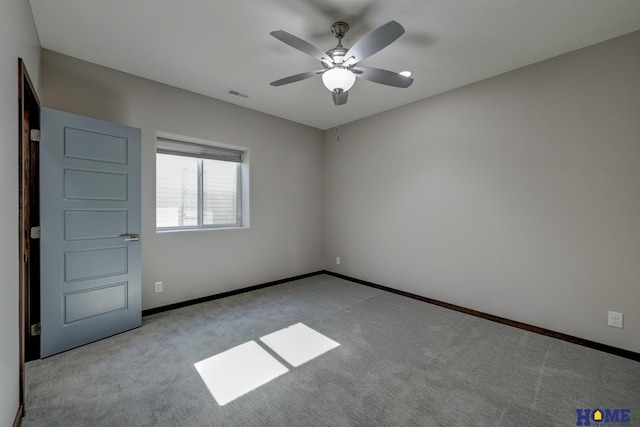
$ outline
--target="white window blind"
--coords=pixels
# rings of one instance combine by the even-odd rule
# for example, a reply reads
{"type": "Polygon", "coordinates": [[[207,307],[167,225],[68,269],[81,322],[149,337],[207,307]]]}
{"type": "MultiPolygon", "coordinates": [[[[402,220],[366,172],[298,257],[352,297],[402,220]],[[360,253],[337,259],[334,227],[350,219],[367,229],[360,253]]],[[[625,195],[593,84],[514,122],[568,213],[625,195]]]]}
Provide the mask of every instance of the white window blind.
{"type": "Polygon", "coordinates": [[[157,153],[164,154],[168,154],[192,157],[215,160],[242,163],[243,159],[243,151],[226,148],[188,142],[170,139],[162,137],[158,137],[156,147],[157,153]]]}
{"type": "Polygon", "coordinates": [[[242,226],[241,201],[241,169],[243,157],[243,151],[158,137],[156,153],[156,225],[158,229],[181,229],[235,227],[242,226]]]}

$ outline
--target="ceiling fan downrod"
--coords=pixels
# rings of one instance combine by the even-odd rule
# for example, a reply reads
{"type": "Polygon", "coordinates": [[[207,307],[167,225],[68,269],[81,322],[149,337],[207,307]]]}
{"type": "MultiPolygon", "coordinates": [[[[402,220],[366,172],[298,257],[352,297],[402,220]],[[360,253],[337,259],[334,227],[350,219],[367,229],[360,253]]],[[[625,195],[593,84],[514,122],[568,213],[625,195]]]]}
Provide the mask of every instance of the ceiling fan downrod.
{"type": "Polygon", "coordinates": [[[342,21],[337,21],[339,22],[336,22],[332,25],[331,30],[334,35],[338,40],[338,47],[342,47],[341,40],[349,30],[349,26],[346,22],[342,21]]]}
{"type": "Polygon", "coordinates": [[[333,24],[331,28],[332,33],[338,40],[337,46],[331,49],[326,52],[332,60],[332,62],[328,64],[323,62],[323,66],[327,69],[330,69],[335,67],[342,68],[345,61],[344,57],[347,52],[347,49],[343,47],[342,42],[341,44],[342,39],[349,30],[349,26],[346,22],[342,21],[338,21],[333,24]]]}

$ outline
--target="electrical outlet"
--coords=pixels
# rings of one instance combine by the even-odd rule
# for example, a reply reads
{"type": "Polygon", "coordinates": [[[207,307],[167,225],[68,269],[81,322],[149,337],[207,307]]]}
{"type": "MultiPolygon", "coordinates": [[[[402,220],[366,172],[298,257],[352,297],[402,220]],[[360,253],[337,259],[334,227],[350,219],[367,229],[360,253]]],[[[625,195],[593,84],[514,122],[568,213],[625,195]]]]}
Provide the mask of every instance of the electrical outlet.
{"type": "Polygon", "coordinates": [[[614,312],[609,310],[608,315],[608,325],[614,327],[623,328],[623,313],[614,312]]]}
{"type": "Polygon", "coordinates": [[[340,257],[336,257],[336,264],[339,265],[341,264],[341,260],[340,257]]]}
{"type": "Polygon", "coordinates": [[[155,293],[158,293],[163,292],[163,282],[155,282],[155,293]]]}

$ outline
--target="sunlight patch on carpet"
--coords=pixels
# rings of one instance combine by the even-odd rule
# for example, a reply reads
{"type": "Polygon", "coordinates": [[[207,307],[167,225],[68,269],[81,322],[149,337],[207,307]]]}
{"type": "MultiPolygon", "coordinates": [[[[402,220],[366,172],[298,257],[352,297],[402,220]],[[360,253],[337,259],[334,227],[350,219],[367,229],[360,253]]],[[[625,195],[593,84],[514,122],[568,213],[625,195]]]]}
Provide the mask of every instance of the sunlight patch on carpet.
{"type": "Polygon", "coordinates": [[[287,368],[276,360],[253,340],[198,362],[194,365],[217,403],[222,406],[287,372],[287,368]]]}
{"type": "Polygon", "coordinates": [[[268,346],[287,362],[292,366],[297,367],[315,358],[340,345],[336,342],[300,322],[291,326],[264,336],[259,339],[268,346]]]}

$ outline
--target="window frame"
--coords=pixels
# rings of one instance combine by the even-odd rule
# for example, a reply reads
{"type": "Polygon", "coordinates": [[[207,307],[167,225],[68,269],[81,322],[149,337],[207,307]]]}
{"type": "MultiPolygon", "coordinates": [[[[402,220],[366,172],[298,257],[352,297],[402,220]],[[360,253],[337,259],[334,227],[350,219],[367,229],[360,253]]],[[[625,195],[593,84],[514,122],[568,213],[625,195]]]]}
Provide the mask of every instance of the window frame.
{"type": "Polygon", "coordinates": [[[157,233],[199,231],[229,229],[248,228],[249,224],[248,205],[248,148],[194,138],[158,132],[156,136],[155,158],[156,162],[155,185],[155,221],[157,233]],[[169,155],[193,158],[197,160],[197,225],[158,227],[157,187],[158,179],[157,154],[169,155]],[[204,187],[204,160],[225,160],[201,156],[189,152],[181,153],[179,149],[169,151],[159,149],[159,140],[176,142],[177,146],[182,143],[201,147],[205,150],[209,148],[226,151],[234,151],[240,153],[241,161],[227,161],[236,164],[236,195],[235,223],[215,224],[204,224],[204,204],[205,200],[204,187]]]}

